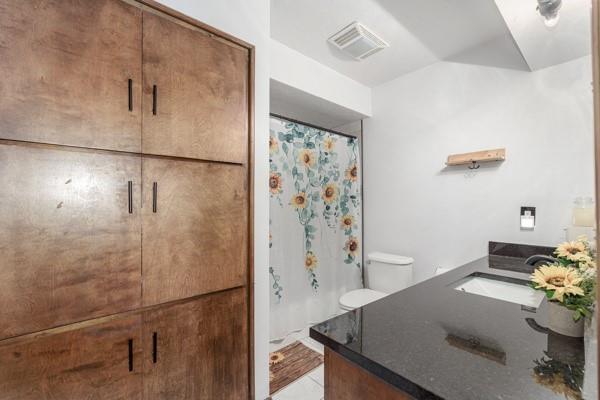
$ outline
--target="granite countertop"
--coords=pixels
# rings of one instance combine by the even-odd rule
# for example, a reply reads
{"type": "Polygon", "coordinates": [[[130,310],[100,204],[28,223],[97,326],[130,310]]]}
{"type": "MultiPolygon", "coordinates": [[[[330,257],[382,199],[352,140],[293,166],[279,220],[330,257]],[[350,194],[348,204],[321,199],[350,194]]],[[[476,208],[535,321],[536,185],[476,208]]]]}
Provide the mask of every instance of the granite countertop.
{"type": "Polygon", "coordinates": [[[547,300],[543,300],[536,310],[513,303],[455,290],[455,283],[472,274],[492,274],[514,282],[526,283],[532,268],[524,264],[524,257],[541,248],[521,249],[490,242],[490,255],[413,286],[356,310],[346,313],[315,326],[310,331],[311,337],[396,387],[418,399],[474,400],[493,399],[505,400],[564,399],[596,399],[596,365],[589,367],[592,357],[585,358],[584,339],[563,336],[547,330],[547,300]],[[570,389],[564,382],[564,373],[547,374],[553,367],[555,371],[570,371],[567,375],[573,376],[577,386],[584,387],[584,391],[570,389]],[[544,369],[546,378],[540,377],[544,369]]]}

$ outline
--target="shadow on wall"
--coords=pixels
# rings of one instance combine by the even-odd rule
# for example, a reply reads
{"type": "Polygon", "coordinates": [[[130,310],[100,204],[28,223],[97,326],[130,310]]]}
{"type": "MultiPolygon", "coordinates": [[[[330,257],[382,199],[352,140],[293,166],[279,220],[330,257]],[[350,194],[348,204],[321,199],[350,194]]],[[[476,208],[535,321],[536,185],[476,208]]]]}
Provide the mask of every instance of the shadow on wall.
{"type": "Polygon", "coordinates": [[[439,171],[436,175],[464,175],[467,179],[476,176],[480,172],[484,173],[498,170],[505,161],[492,161],[494,162],[477,163],[478,168],[474,169],[470,169],[468,165],[446,166],[439,171]]]}
{"type": "Polygon", "coordinates": [[[493,1],[469,0],[454,1],[440,0],[419,1],[405,0],[375,0],[391,15],[438,58],[443,59],[459,50],[477,45],[508,33],[508,30],[500,13],[493,1]]]}
{"type": "Polygon", "coordinates": [[[452,62],[526,71],[531,71],[515,42],[501,14],[493,1],[465,0],[458,2],[449,2],[445,0],[432,0],[424,2],[419,2],[403,0],[375,0],[391,15],[439,59],[452,62]]]}
{"type": "Polygon", "coordinates": [[[530,72],[532,72],[514,41],[511,35],[507,34],[505,36],[493,39],[485,43],[476,46],[458,54],[447,57],[444,61],[463,64],[484,66],[530,72]]]}

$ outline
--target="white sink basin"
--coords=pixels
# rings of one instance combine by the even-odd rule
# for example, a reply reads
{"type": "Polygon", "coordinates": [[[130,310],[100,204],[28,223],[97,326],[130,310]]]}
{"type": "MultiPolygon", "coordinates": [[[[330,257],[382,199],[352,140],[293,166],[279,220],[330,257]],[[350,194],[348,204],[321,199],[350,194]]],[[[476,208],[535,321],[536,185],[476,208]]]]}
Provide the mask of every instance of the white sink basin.
{"type": "Polygon", "coordinates": [[[542,301],[545,295],[543,292],[535,290],[525,285],[479,276],[469,276],[459,282],[453,289],[470,293],[531,307],[538,308],[542,301]]]}

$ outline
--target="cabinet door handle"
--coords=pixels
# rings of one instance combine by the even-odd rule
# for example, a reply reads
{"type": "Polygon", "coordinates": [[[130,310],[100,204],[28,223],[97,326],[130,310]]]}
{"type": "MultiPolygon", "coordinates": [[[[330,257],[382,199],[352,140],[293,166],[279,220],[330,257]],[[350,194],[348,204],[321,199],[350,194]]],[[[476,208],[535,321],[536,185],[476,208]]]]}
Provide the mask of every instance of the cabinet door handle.
{"type": "Polygon", "coordinates": [[[128,210],[129,214],[132,214],[133,212],[133,183],[132,181],[128,181],[128,210]]]}
{"type": "Polygon", "coordinates": [[[130,112],[134,111],[133,110],[133,83],[132,79],[128,79],[128,107],[130,112]]]}
{"type": "Polygon", "coordinates": [[[153,340],[152,357],[152,361],[155,365],[157,363],[158,355],[158,345],[157,332],[154,332],[153,335],[153,340]]]}
{"type": "Polygon", "coordinates": [[[132,372],[133,370],[133,346],[133,339],[129,339],[128,342],[128,355],[129,367],[129,371],[132,372]]]}
{"type": "Polygon", "coordinates": [[[158,96],[157,89],[157,85],[153,85],[152,94],[153,92],[152,110],[153,115],[157,115],[157,94],[158,96]]]}
{"type": "Polygon", "coordinates": [[[157,186],[157,182],[153,182],[153,187],[152,196],[153,194],[152,203],[152,207],[153,213],[156,213],[157,211],[157,193],[158,189],[157,186]]]}

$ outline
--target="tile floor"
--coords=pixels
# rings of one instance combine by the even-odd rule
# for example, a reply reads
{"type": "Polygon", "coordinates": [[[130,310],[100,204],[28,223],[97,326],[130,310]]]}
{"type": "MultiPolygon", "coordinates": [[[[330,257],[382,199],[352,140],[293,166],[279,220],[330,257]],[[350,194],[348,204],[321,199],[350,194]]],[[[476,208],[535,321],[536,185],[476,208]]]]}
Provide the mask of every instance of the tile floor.
{"type": "MultiPolygon", "coordinates": [[[[324,366],[321,365],[310,372],[273,395],[271,400],[322,400],[324,397],[324,366]]],[[[298,340],[306,346],[322,354],[324,353],[323,345],[308,337],[308,329],[290,335],[285,339],[277,343],[271,342],[271,351],[275,351],[297,340],[298,340]]]]}

